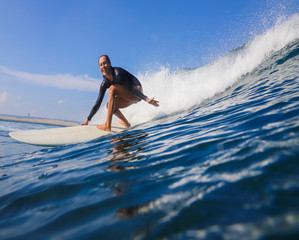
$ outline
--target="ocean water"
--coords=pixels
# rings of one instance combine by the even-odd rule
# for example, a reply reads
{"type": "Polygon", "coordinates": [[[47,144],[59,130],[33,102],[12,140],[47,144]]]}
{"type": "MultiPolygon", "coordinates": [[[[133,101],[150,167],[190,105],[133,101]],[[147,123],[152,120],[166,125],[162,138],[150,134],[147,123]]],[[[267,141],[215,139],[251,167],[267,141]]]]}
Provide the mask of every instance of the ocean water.
{"type": "MultiPolygon", "coordinates": [[[[191,69],[182,69],[171,73],[166,67],[156,72],[142,74],[138,76],[144,84],[144,88],[160,101],[161,106],[157,109],[142,103],[130,107],[125,113],[135,126],[124,132],[85,143],[53,148],[32,146],[17,142],[9,137],[8,132],[16,130],[50,128],[46,125],[0,121],[0,239],[237,239],[299,239],[299,15],[297,14],[269,29],[248,43],[225,55],[209,65],[191,69]]],[[[99,116],[94,121],[101,121],[99,116]]]]}

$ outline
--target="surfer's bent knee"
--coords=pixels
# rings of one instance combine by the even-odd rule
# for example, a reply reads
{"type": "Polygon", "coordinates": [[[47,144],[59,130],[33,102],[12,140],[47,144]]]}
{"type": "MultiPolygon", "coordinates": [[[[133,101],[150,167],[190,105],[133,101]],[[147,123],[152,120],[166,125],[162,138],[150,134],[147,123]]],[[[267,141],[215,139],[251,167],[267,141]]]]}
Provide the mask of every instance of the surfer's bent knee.
{"type": "Polygon", "coordinates": [[[109,89],[109,93],[114,93],[116,88],[114,85],[111,85],[109,89]]]}

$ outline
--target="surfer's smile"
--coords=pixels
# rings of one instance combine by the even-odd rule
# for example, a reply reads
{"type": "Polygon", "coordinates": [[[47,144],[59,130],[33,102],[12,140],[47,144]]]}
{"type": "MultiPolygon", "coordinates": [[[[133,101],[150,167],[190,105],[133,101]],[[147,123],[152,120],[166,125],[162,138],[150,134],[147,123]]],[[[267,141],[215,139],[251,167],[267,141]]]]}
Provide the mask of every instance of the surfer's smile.
{"type": "Polygon", "coordinates": [[[105,76],[110,75],[111,69],[111,65],[108,60],[104,57],[103,57],[99,59],[99,66],[101,71],[104,77],[105,76]]]}

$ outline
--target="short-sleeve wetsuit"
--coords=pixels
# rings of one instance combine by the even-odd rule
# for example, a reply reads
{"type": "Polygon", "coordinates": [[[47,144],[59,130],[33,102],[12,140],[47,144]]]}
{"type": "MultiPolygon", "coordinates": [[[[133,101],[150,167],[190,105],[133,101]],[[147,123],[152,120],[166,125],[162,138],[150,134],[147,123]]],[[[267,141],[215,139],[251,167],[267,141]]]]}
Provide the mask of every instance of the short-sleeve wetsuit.
{"type": "Polygon", "coordinates": [[[141,99],[146,100],[147,96],[145,96],[142,92],[135,88],[135,86],[141,86],[141,85],[138,79],[130,73],[123,69],[118,67],[111,67],[112,71],[113,81],[111,81],[106,77],[105,76],[103,80],[100,87],[98,98],[89,115],[87,119],[90,121],[95,114],[98,110],[99,109],[105,94],[107,87],[108,89],[111,85],[115,85],[117,84],[121,85],[130,91],[136,96],[141,99]]]}

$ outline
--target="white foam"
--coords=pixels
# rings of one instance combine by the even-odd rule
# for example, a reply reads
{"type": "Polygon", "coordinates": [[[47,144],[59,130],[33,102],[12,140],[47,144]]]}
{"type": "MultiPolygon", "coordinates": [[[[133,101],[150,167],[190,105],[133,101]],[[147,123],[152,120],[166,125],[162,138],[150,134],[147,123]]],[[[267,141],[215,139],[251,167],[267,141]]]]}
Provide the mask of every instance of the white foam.
{"type": "MultiPolygon", "coordinates": [[[[254,38],[253,40],[238,51],[231,52],[220,58],[213,63],[208,65],[191,70],[182,70],[171,72],[167,67],[161,67],[160,71],[142,74],[140,72],[137,77],[142,83],[145,94],[149,97],[154,97],[160,101],[160,107],[156,108],[144,102],[133,105],[123,111],[125,115],[133,124],[137,124],[149,121],[156,118],[174,113],[179,111],[183,111],[202,102],[202,101],[215,95],[223,91],[241,78],[241,76],[252,71],[254,69],[272,54],[286,46],[288,44],[299,38],[299,14],[295,14],[290,18],[280,22],[275,26],[264,33],[254,38]]],[[[101,111],[101,118],[97,117],[95,121],[105,121],[106,111],[102,106],[101,111]]]]}

